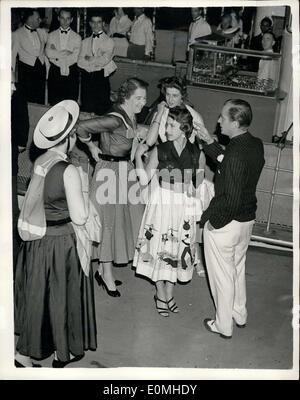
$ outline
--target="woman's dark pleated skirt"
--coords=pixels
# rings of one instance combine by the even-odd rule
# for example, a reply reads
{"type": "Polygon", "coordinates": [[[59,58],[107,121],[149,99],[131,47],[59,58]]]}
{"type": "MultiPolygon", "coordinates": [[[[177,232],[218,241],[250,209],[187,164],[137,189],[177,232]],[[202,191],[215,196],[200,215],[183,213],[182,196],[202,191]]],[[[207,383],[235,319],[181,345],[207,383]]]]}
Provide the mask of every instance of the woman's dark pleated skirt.
{"type": "Polygon", "coordinates": [[[40,359],[48,357],[56,350],[59,361],[69,361],[71,352],[74,356],[83,354],[86,349],[95,350],[97,346],[95,310],[92,269],[88,278],[82,270],[76,249],[76,237],[71,224],[47,227],[46,236],[39,240],[22,243],[18,256],[15,279],[15,331],[19,336],[17,344],[17,349],[21,354],[40,359]]]}

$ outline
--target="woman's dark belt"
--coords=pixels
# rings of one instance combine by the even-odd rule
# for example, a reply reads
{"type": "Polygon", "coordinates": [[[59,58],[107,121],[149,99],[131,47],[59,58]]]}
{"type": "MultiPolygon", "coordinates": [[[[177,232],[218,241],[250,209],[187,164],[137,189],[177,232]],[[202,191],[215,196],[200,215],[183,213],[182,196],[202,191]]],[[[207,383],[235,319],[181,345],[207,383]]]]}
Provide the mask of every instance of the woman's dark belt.
{"type": "Polygon", "coordinates": [[[115,33],[111,36],[114,38],[126,38],[126,35],[124,35],[119,33],[115,33]]]}
{"type": "Polygon", "coordinates": [[[70,222],[71,222],[71,218],[69,217],[67,217],[67,218],[59,220],[47,220],[46,223],[47,226],[58,226],[66,224],[70,222]]]}
{"type": "Polygon", "coordinates": [[[122,156],[107,155],[103,154],[99,154],[99,158],[103,159],[102,160],[115,162],[124,161],[129,161],[130,159],[130,155],[121,157],[122,156]]]}

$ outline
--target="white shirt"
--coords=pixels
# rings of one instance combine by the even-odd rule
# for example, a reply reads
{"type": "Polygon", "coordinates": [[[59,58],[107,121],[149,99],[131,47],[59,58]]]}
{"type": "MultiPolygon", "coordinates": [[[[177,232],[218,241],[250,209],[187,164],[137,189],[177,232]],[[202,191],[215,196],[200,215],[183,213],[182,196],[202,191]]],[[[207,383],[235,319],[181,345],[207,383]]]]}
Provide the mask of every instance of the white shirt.
{"type": "Polygon", "coordinates": [[[190,24],[189,30],[188,43],[188,47],[195,42],[197,38],[202,37],[208,35],[212,33],[210,26],[204,19],[204,18],[200,16],[194,21],[190,24]]]}
{"type": "Polygon", "coordinates": [[[111,36],[115,33],[126,35],[127,32],[129,32],[132,24],[132,22],[128,17],[126,14],[119,19],[117,17],[113,17],[110,23],[109,31],[111,36]]]}
{"type": "Polygon", "coordinates": [[[31,29],[28,25],[25,24],[26,31],[29,38],[33,46],[34,52],[33,50],[33,54],[37,57],[39,56],[40,50],[41,45],[39,37],[37,33],[37,31],[31,32],[32,27],[31,29]]]}
{"type": "Polygon", "coordinates": [[[69,72],[69,67],[76,63],[77,63],[80,50],[81,42],[81,37],[75,32],[71,29],[68,30],[68,33],[61,33],[61,27],[56,30],[51,32],[48,36],[45,52],[51,63],[55,65],[60,68],[60,72],[62,76],[68,76],[70,71],[69,72]],[[67,56],[61,52],[67,50],[71,53],[67,56]]]}
{"type": "Polygon", "coordinates": [[[150,55],[153,49],[153,40],[152,23],[150,19],[143,14],[134,20],[131,30],[130,42],[137,45],[144,45],[145,47],[145,55],[150,55]]]}
{"type": "Polygon", "coordinates": [[[71,30],[70,27],[66,29],[67,33],[61,33],[61,31],[65,30],[61,28],[59,29],[60,31],[60,46],[61,50],[65,50],[67,49],[67,45],[69,34],[71,30]]]}
{"type": "MultiPolygon", "coordinates": [[[[259,63],[259,68],[257,78],[259,80],[266,79],[270,79],[274,81],[274,85],[275,85],[276,77],[277,79],[278,64],[277,60],[269,60],[261,59],[259,63]]],[[[266,51],[272,53],[273,53],[273,49],[266,51]]]]}
{"type": "Polygon", "coordinates": [[[92,36],[92,51],[93,55],[96,55],[98,51],[98,50],[101,46],[102,39],[103,31],[101,31],[96,34],[99,34],[99,37],[93,37],[93,33],[92,36]]]}
{"type": "Polygon", "coordinates": [[[43,29],[37,28],[37,32],[31,32],[23,26],[12,33],[12,68],[15,72],[17,54],[19,57],[20,61],[30,66],[34,66],[37,56],[43,65],[47,60],[45,57],[45,52],[44,50],[47,39],[47,32],[43,29]]]}
{"type": "Polygon", "coordinates": [[[112,72],[116,70],[116,65],[113,60],[114,50],[114,41],[110,38],[103,32],[98,38],[93,38],[93,35],[83,40],[81,44],[81,48],[78,60],[78,66],[83,69],[90,73],[104,69],[104,77],[109,76],[112,72]],[[87,55],[90,59],[85,59],[87,55]]]}

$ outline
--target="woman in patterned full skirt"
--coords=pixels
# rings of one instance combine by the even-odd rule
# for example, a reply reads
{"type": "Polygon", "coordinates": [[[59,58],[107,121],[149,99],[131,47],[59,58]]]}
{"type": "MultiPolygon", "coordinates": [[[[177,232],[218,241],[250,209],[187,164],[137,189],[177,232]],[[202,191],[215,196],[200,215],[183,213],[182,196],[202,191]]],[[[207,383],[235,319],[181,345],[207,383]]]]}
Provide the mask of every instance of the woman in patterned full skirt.
{"type": "Polygon", "coordinates": [[[137,173],[141,184],[146,185],[151,181],[149,187],[148,200],[142,222],[135,253],[133,265],[136,269],[136,274],[147,277],[155,283],[156,287],[155,303],[159,314],[164,317],[169,317],[169,311],[177,313],[179,309],[172,294],[177,281],[186,282],[191,281],[194,267],[200,262],[196,250],[196,222],[202,214],[202,204],[200,199],[195,196],[196,187],[202,183],[204,175],[203,160],[199,147],[191,143],[189,139],[193,129],[192,117],[186,108],[176,107],[169,111],[166,128],[167,142],[159,144],[151,153],[149,160],[145,168],[142,159],[143,154],[148,150],[148,145],[140,144],[136,153],[136,163],[137,173]]]}

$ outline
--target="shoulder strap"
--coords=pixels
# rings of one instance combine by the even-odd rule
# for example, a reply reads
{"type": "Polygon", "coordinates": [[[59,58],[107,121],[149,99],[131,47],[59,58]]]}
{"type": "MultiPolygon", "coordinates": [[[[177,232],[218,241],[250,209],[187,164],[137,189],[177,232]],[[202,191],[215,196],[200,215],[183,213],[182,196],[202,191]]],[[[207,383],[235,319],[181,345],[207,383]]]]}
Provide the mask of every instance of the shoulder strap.
{"type": "Polygon", "coordinates": [[[107,114],[108,115],[113,115],[121,119],[128,130],[129,127],[130,128],[129,124],[127,123],[125,119],[120,113],[114,111],[107,114]]]}
{"type": "Polygon", "coordinates": [[[37,159],[34,165],[34,169],[20,212],[18,223],[18,228],[19,234],[23,241],[37,240],[43,237],[46,232],[46,223],[43,196],[45,177],[50,169],[56,164],[65,159],[58,153],[55,154],[46,152],[37,159]]]}

